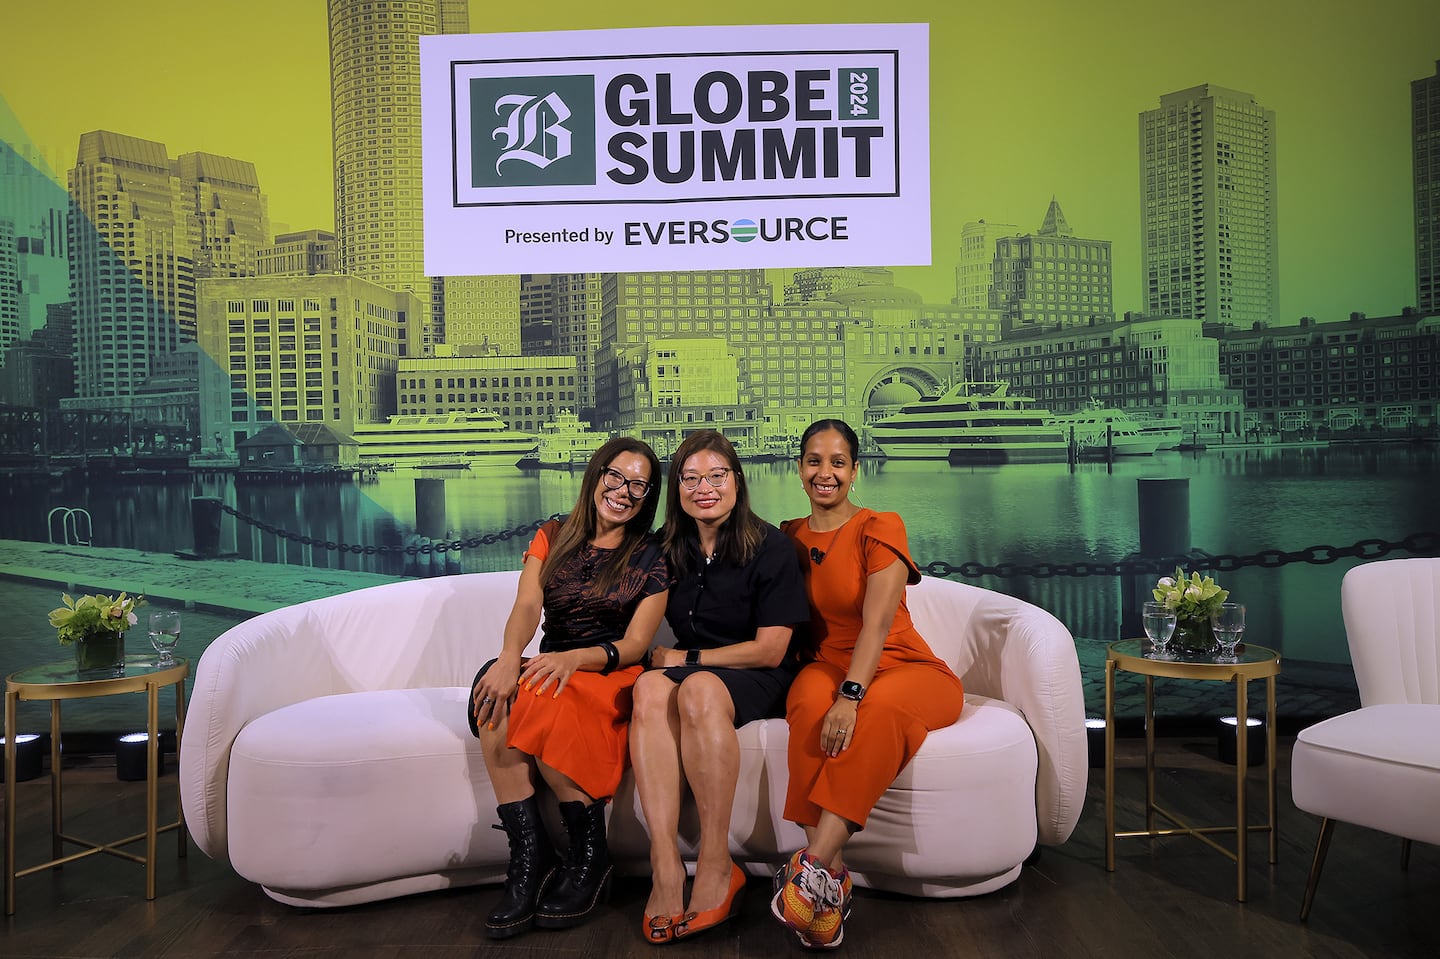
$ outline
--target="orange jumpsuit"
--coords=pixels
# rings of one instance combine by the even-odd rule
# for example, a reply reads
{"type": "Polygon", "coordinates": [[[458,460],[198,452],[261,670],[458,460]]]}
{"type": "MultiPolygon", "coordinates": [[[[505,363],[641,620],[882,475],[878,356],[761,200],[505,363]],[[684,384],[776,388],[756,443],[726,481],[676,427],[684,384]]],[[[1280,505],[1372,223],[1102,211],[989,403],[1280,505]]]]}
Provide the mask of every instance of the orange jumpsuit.
{"type": "Polygon", "coordinates": [[[811,609],[815,660],[804,667],[792,685],[787,698],[789,780],[784,817],[803,826],[815,826],[823,809],[863,828],[875,803],[920,747],[929,732],[956,722],[963,706],[962,682],[915,630],[903,596],[888,633],[877,670],[860,704],[850,746],[834,758],[828,757],[821,749],[821,726],[846,675],[861,628],[868,576],[899,559],[908,567],[908,584],[918,583],[921,574],[908,553],[906,530],[898,514],[862,509],[836,531],[813,532],[804,517],[782,524],[801,554],[811,609]]]}

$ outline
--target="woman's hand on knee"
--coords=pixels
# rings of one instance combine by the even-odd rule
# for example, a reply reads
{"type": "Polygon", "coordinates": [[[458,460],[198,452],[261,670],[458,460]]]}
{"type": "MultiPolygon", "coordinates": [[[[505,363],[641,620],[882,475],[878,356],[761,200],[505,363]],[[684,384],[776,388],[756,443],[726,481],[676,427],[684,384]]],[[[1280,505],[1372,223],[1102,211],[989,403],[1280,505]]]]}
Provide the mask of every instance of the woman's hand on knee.
{"type": "Polygon", "coordinates": [[[472,702],[477,725],[493,729],[508,714],[509,704],[513,701],[520,673],[524,660],[501,657],[496,660],[475,685],[472,691],[472,702]]]}

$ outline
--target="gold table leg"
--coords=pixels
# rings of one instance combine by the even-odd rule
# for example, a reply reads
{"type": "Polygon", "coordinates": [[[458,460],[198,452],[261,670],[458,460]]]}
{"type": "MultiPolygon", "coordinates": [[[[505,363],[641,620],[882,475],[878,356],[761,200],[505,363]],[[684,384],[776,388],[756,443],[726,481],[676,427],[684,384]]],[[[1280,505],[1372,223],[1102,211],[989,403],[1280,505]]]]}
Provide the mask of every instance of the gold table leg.
{"type": "Polygon", "coordinates": [[[15,740],[17,726],[16,705],[18,694],[7,690],[5,695],[4,714],[5,747],[4,751],[5,793],[4,890],[4,911],[7,916],[14,914],[15,855],[16,801],[16,745],[15,740]]]}
{"type": "Polygon", "coordinates": [[[1277,761],[1276,756],[1276,679],[1274,675],[1267,677],[1266,737],[1267,743],[1267,788],[1269,839],[1269,862],[1274,865],[1278,860],[1278,800],[1276,782],[1277,761]]]}
{"type": "Polygon", "coordinates": [[[1248,838],[1247,829],[1247,798],[1246,791],[1248,763],[1248,682],[1244,675],[1236,675],[1236,707],[1237,729],[1236,754],[1236,818],[1237,901],[1244,902],[1247,897],[1246,875],[1248,838]]]}
{"type": "Polygon", "coordinates": [[[1154,717],[1154,677],[1145,675],[1145,761],[1146,767],[1145,790],[1145,819],[1146,831],[1153,835],[1156,829],[1155,816],[1156,803],[1155,784],[1155,740],[1154,717]]]}
{"type": "Polygon", "coordinates": [[[1105,731],[1105,766],[1104,770],[1105,788],[1106,869],[1110,873],[1115,870],[1115,815],[1114,811],[1115,791],[1115,741],[1114,718],[1114,686],[1116,663],[1108,658],[1105,664],[1105,705],[1104,709],[1105,731]]]}

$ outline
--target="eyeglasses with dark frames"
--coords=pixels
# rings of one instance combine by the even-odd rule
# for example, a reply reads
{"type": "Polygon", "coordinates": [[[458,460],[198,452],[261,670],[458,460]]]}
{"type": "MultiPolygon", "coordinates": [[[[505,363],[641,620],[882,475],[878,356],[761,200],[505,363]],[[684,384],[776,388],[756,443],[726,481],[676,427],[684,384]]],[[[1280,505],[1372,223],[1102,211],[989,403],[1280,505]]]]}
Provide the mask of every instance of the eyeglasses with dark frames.
{"type": "Polygon", "coordinates": [[[732,471],[730,468],[717,468],[704,473],[684,473],[679,478],[679,483],[685,489],[691,491],[698,489],[702,479],[713,489],[718,490],[724,488],[732,471]]]}
{"type": "Polygon", "coordinates": [[[611,490],[617,490],[625,486],[629,494],[633,499],[640,500],[647,496],[652,487],[651,482],[635,479],[629,479],[617,470],[606,466],[602,471],[601,476],[605,486],[611,490]]]}

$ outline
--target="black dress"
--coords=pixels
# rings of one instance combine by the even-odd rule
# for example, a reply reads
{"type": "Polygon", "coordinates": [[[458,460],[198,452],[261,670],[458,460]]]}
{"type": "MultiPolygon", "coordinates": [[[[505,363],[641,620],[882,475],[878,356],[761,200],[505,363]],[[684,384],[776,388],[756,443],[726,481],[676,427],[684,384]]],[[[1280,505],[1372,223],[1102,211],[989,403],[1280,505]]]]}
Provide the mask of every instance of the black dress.
{"type": "MultiPolygon", "coordinates": [[[[809,604],[797,555],[786,535],[766,523],[766,535],[755,557],[745,566],[735,566],[721,559],[707,563],[695,551],[690,574],[672,583],[665,615],[680,649],[712,649],[754,639],[758,628],[769,626],[794,626],[797,632],[806,628],[810,618],[809,604]]],[[[665,668],[665,677],[678,684],[695,672],[711,672],[724,683],[734,704],[736,729],[754,719],[783,717],[787,691],[799,667],[795,651],[803,645],[794,636],[781,666],[770,668],[735,668],[719,666],[681,666],[665,668]]]]}

